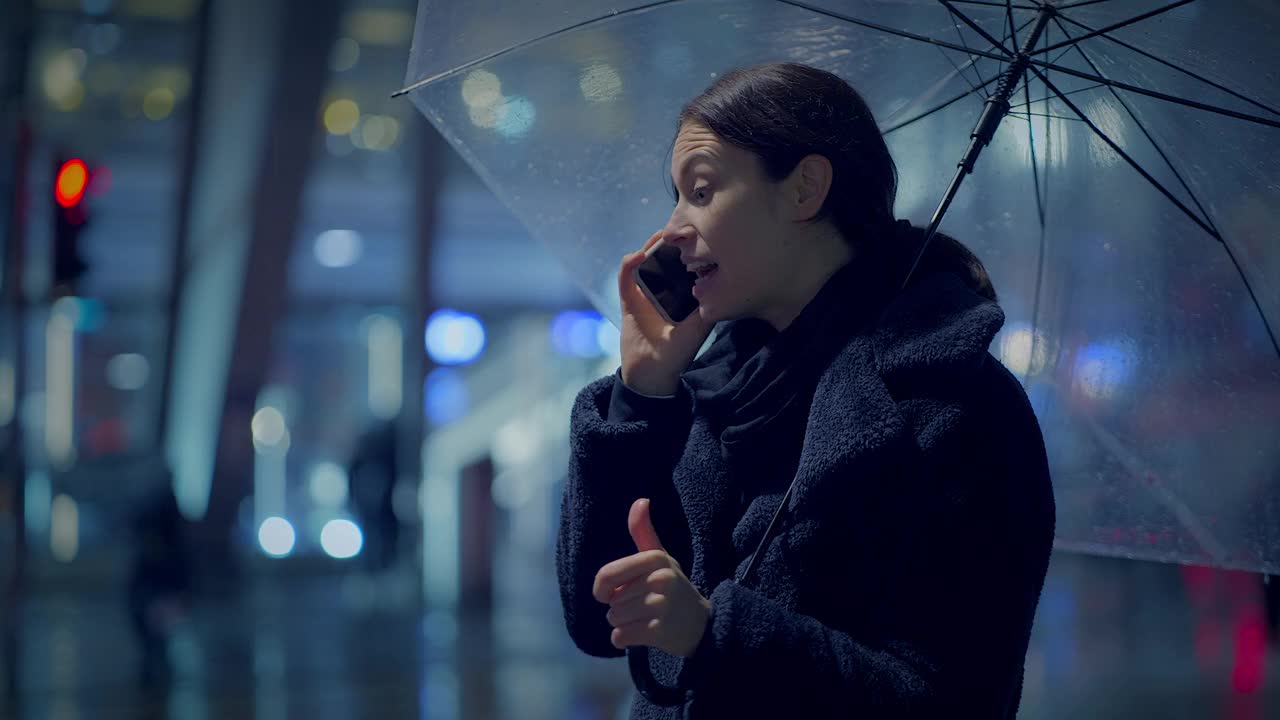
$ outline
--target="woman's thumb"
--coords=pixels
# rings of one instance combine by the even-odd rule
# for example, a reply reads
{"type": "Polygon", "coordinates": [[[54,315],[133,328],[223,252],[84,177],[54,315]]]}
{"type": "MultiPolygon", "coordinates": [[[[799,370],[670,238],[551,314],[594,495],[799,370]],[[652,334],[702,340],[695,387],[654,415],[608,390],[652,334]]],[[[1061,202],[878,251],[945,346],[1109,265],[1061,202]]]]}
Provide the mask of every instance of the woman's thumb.
{"type": "Polygon", "coordinates": [[[631,507],[628,519],[629,530],[638,551],[657,550],[664,550],[650,517],[650,501],[646,498],[636,499],[631,507]]]}

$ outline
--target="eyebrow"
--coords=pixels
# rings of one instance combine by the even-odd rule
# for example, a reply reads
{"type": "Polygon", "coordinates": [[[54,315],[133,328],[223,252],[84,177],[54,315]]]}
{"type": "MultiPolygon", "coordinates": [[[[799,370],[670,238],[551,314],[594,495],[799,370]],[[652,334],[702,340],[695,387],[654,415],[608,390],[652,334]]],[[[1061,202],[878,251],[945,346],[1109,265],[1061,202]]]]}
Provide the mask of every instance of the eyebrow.
{"type": "Polygon", "coordinates": [[[690,155],[683,161],[675,177],[672,181],[672,189],[674,197],[678,199],[680,195],[677,183],[678,179],[686,175],[691,167],[699,161],[706,162],[709,164],[714,164],[714,157],[704,152],[698,152],[690,155]]]}

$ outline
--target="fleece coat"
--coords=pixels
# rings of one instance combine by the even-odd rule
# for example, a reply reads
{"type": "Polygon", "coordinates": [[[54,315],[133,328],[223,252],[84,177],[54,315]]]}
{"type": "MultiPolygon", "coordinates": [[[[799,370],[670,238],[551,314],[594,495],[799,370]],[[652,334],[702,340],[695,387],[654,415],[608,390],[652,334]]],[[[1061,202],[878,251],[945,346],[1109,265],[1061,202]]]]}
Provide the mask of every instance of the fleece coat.
{"type": "Polygon", "coordinates": [[[590,655],[615,658],[605,606],[592,598],[593,579],[602,565],[637,552],[626,525],[634,499],[650,497],[653,523],[665,547],[712,605],[712,617],[694,654],[686,659],[651,650],[650,665],[657,679],[689,690],[685,707],[661,708],[635,695],[631,718],[1013,718],[1016,714],[1031,627],[1048,564],[1054,528],[1054,504],[1041,430],[1019,382],[987,350],[1005,318],[997,303],[980,296],[958,275],[940,271],[921,277],[870,318],[841,334],[807,389],[777,413],[770,427],[753,435],[748,462],[733,462],[732,430],[712,412],[715,400],[690,380],[711,372],[729,377],[746,371],[716,346],[730,342],[734,331],[718,333],[715,344],[686,372],[677,397],[657,400],[628,391],[617,375],[593,382],[578,395],[571,417],[571,456],[557,544],[557,565],[566,626],[577,647],[590,655]],[[747,586],[738,581],[794,474],[799,479],[781,526],[747,586]]]}

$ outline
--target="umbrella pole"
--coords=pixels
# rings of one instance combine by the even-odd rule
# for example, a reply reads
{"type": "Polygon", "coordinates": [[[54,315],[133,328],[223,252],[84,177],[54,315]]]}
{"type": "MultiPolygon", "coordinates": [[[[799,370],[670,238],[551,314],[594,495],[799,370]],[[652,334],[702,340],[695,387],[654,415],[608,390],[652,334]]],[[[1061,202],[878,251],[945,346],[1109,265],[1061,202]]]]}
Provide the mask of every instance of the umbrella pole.
{"type": "Polygon", "coordinates": [[[957,171],[932,217],[923,243],[902,283],[903,289],[908,284],[966,176],[971,173],[983,148],[989,144],[1000,124],[1010,109],[1009,99],[1026,73],[1031,61],[1031,53],[1048,24],[1057,13],[1057,8],[1045,4],[1040,9],[1033,28],[1000,78],[995,92],[987,98],[983,112],[971,134],[971,142],[959,163],[957,171]]]}

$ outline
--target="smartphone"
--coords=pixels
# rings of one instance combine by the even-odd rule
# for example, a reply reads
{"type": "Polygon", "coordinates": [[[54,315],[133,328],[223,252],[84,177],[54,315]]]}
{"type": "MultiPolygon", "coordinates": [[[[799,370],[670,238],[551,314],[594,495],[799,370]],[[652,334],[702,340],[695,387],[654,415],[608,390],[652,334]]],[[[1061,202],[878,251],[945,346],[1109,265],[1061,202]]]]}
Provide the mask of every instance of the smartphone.
{"type": "Polygon", "coordinates": [[[692,293],[697,274],[688,271],[680,259],[680,250],[660,239],[646,253],[646,259],[634,270],[634,277],[638,286],[667,322],[676,324],[684,320],[698,308],[698,302],[692,293]]]}

